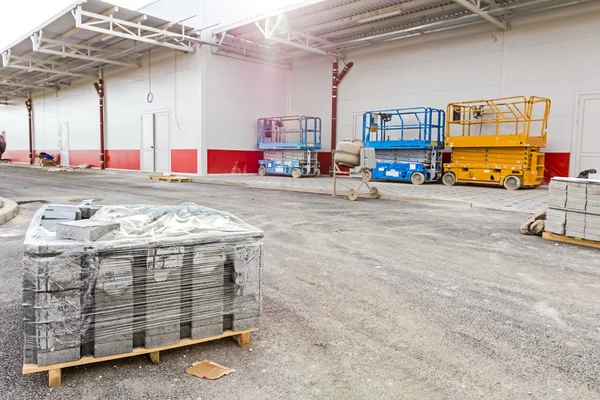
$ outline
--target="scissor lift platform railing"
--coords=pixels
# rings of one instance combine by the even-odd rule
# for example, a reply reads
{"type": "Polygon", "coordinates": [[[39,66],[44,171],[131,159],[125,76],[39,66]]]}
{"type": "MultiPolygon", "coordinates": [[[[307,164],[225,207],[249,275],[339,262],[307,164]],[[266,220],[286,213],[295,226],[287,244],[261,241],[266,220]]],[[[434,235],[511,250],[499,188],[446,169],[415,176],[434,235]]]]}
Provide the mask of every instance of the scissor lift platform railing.
{"type": "Polygon", "coordinates": [[[363,114],[363,141],[366,148],[375,148],[376,156],[376,167],[371,171],[367,172],[369,178],[402,181],[411,181],[415,184],[421,184],[427,181],[436,181],[441,175],[442,171],[441,152],[444,147],[445,112],[439,109],[422,107],[370,111],[363,114]]]}
{"type": "Polygon", "coordinates": [[[259,149],[265,150],[263,159],[259,161],[259,175],[290,175],[296,178],[303,176],[320,176],[319,164],[316,151],[321,149],[321,121],[320,117],[302,116],[285,116],[283,117],[271,117],[259,118],[257,122],[257,144],[259,149]]]}
{"type": "Polygon", "coordinates": [[[537,186],[542,182],[544,174],[544,154],[540,151],[547,143],[547,125],[550,108],[550,100],[545,98],[517,96],[507,98],[462,102],[449,104],[447,111],[448,116],[445,141],[446,148],[452,150],[452,162],[444,165],[443,184],[452,185],[457,182],[468,183],[478,183],[490,185],[502,185],[508,189],[537,186]]]}

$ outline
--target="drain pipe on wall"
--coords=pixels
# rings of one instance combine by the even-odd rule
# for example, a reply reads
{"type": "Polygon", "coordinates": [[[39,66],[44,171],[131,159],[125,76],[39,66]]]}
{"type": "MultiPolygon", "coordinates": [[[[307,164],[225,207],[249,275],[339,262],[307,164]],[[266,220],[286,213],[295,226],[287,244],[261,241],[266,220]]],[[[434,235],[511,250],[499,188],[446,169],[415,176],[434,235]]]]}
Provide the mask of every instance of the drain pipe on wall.
{"type": "Polygon", "coordinates": [[[32,107],[32,103],[31,96],[29,96],[29,97],[25,102],[28,111],[29,131],[29,153],[30,165],[34,165],[33,146],[33,128],[32,107]]]}
{"type": "Polygon", "coordinates": [[[94,88],[96,89],[99,99],[100,125],[100,168],[105,170],[105,148],[104,125],[104,85],[103,78],[102,69],[100,69],[99,74],[99,81],[94,83],[94,88]]]}
{"type": "Polygon", "coordinates": [[[329,174],[333,176],[334,162],[334,157],[333,153],[335,149],[337,141],[337,97],[338,87],[343,78],[352,67],[354,62],[347,63],[342,71],[338,75],[338,60],[336,59],[333,63],[332,93],[332,109],[331,132],[331,150],[332,154],[329,174]]]}

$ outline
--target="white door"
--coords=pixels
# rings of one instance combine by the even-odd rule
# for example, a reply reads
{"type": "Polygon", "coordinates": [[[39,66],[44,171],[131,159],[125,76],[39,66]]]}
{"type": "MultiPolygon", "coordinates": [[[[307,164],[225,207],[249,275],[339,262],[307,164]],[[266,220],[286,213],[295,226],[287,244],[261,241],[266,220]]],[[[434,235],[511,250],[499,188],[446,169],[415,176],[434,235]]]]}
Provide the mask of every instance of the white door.
{"type": "Polygon", "coordinates": [[[141,151],[141,170],[148,172],[155,172],[154,139],[154,114],[145,114],[141,116],[141,134],[142,138],[141,151]]]}
{"type": "Polygon", "coordinates": [[[590,169],[596,169],[598,173],[588,175],[592,179],[600,179],[600,93],[595,94],[586,94],[580,95],[578,103],[579,111],[576,138],[575,142],[576,148],[574,153],[575,161],[575,176],[582,171],[590,169]]]}
{"type": "Polygon", "coordinates": [[[169,129],[169,113],[167,112],[154,113],[154,120],[155,156],[155,171],[162,173],[170,173],[170,142],[169,138],[170,134],[169,129]]]}
{"type": "Polygon", "coordinates": [[[69,136],[68,123],[60,124],[60,164],[66,166],[70,165],[69,156],[69,136]]]}

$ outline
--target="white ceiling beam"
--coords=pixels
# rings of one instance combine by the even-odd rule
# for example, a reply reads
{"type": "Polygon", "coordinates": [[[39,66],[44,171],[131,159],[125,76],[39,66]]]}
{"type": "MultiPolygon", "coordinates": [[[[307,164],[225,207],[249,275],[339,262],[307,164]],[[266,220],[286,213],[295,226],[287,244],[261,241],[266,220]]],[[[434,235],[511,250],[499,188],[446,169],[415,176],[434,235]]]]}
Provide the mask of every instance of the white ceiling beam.
{"type": "Polygon", "coordinates": [[[324,51],[317,48],[311,47],[307,45],[288,40],[274,36],[272,36],[269,40],[294,47],[304,50],[323,55],[328,56],[332,55],[324,51]]]}
{"type": "Polygon", "coordinates": [[[0,85],[12,87],[26,88],[33,89],[42,89],[47,88],[46,86],[42,86],[29,84],[20,83],[11,81],[4,81],[0,80],[0,85]]]}
{"type": "Polygon", "coordinates": [[[122,38],[156,45],[166,47],[185,52],[194,52],[195,50],[192,41],[197,42],[196,38],[189,37],[181,33],[177,33],[162,29],[152,27],[115,18],[112,15],[106,16],[89,12],[82,10],[81,6],[77,6],[74,15],[76,22],[76,26],[81,29],[87,30],[122,38]],[[95,19],[91,22],[82,22],[83,15],[95,19]],[[177,45],[166,40],[173,40],[178,41],[177,45]],[[107,26],[99,26],[105,24],[107,26]],[[118,31],[119,27],[121,31],[118,31]]]}
{"type": "Polygon", "coordinates": [[[114,65],[130,67],[137,67],[136,63],[117,61],[96,56],[95,53],[99,53],[110,54],[107,52],[103,52],[88,46],[81,46],[64,41],[51,40],[43,38],[43,32],[39,31],[31,36],[34,51],[41,53],[54,55],[65,58],[71,58],[114,65]]]}
{"type": "Polygon", "coordinates": [[[59,75],[76,77],[89,78],[90,76],[82,74],[74,73],[70,72],[46,68],[42,68],[31,66],[26,66],[14,64],[9,64],[4,67],[23,70],[29,72],[38,72],[59,75]]]}
{"type": "Polygon", "coordinates": [[[508,25],[504,22],[491,15],[486,11],[481,8],[480,0],[473,0],[477,2],[475,3],[469,0],[455,0],[453,1],[467,9],[473,13],[478,15],[482,18],[491,23],[497,27],[504,30],[508,29],[508,25]]]}

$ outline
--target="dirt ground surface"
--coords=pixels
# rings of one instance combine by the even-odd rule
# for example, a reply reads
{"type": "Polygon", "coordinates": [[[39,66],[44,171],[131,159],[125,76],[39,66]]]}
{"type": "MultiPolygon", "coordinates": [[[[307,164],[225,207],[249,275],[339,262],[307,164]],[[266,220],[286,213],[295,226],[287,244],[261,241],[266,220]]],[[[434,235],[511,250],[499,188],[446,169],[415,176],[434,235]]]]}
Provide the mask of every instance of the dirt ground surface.
{"type": "Polygon", "coordinates": [[[518,227],[528,215],[520,213],[364,199],[355,202],[328,196],[204,184],[150,182],[145,175],[95,171],[51,173],[39,169],[4,167],[0,168],[0,196],[22,202],[22,215],[0,227],[0,356],[0,394],[7,399],[270,399],[600,399],[600,251],[519,235],[518,227]],[[76,204],[85,199],[95,199],[98,204],[177,204],[188,201],[230,212],[265,231],[265,252],[261,330],[251,336],[251,352],[228,339],[161,353],[161,365],[156,366],[143,356],[63,370],[63,385],[49,390],[45,373],[22,376],[21,278],[22,240],[32,214],[44,202],[76,204]],[[238,371],[213,382],[187,375],[184,370],[195,362],[208,359],[238,371]]]}

